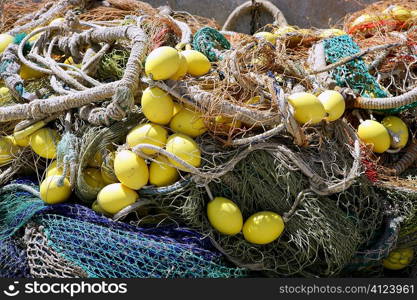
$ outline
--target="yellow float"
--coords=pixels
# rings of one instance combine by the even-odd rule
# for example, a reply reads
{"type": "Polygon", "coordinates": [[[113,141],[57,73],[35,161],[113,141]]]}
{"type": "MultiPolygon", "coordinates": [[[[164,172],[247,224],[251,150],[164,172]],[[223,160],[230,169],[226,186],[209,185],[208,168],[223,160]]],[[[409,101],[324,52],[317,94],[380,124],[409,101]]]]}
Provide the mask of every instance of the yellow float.
{"type": "Polygon", "coordinates": [[[114,168],[115,174],[119,181],[127,187],[132,189],[137,190],[144,186],[148,183],[149,176],[149,172],[148,167],[145,161],[140,157],[133,152],[128,150],[122,150],[116,154],[114,162],[114,168]]]}
{"type": "Polygon", "coordinates": [[[242,230],[243,223],[243,219],[242,214],[238,206],[232,201],[226,198],[222,197],[216,197],[208,203],[207,208],[207,216],[210,223],[212,227],[221,233],[227,235],[234,235],[238,233],[242,230]]]}

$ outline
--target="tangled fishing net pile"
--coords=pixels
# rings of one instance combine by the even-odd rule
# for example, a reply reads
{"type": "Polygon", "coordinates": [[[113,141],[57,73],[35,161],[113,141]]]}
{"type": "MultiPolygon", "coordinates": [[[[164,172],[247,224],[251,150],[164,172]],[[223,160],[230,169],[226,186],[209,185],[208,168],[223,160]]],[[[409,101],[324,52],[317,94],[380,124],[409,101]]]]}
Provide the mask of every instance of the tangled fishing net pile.
{"type": "Polygon", "coordinates": [[[132,0],[61,0],[28,5],[29,1],[5,2],[1,16],[0,55],[0,169],[0,277],[91,277],[95,278],[234,277],[264,276],[275,277],[417,277],[417,121],[417,2],[407,0],[378,2],[345,18],[344,29],[301,29],[288,25],[283,14],[268,1],[248,1],[235,10],[222,28],[212,20],[132,0]],[[244,14],[252,15],[251,35],[235,32],[235,25],[244,14]],[[261,13],[271,15],[275,22],[264,26],[258,22],[261,13]]]}

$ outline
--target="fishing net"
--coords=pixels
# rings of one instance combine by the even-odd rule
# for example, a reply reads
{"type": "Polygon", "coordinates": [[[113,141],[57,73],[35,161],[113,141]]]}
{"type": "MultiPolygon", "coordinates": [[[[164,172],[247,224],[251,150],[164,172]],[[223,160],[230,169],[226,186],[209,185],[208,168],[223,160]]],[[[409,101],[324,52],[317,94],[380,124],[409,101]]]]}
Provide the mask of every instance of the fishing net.
{"type": "MultiPolygon", "coordinates": [[[[6,277],[90,277],[97,278],[158,277],[243,277],[255,274],[274,277],[389,276],[380,262],[398,247],[415,247],[417,199],[416,176],[417,143],[412,138],[417,129],[415,123],[415,78],[413,27],[397,25],[370,34],[324,35],[324,30],[292,28],[288,33],[277,34],[286,21],[280,11],[267,1],[261,1],[276,22],[259,29],[254,11],[251,28],[277,33],[274,41],[239,33],[219,31],[219,25],[208,19],[173,10],[167,6],[156,8],[137,0],[109,0],[106,6],[91,1],[61,0],[29,15],[15,26],[3,24],[14,39],[1,56],[2,79],[9,92],[1,95],[0,120],[4,135],[30,128],[39,121],[60,134],[60,140],[56,148],[56,164],[62,169],[61,182],[67,177],[74,192],[67,204],[48,205],[39,199],[38,186],[50,161],[35,154],[30,147],[19,147],[14,158],[1,168],[0,184],[13,183],[2,188],[0,199],[0,274],[6,277]],[[126,144],[126,135],[136,125],[149,122],[142,111],[140,98],[145,87],[158,87],[203,124],[205,133],[193,138],[201,151],[201,166],[195,167],[164,147],[141,143],[132,147],[126,144]],[[96,201],[101,185],[90,185],[86,172],[92,170],[99,174],[106,170],[115,180],[111,153],[127,148],[144,159],[147,165],[156,162],[156,156],[143,152],[149,149],[177,164],[178,181],[163,188],[148,184],[138,190],[139,200],[114,214],[93,212],[102,209],[96,201]],[[216,196],[229,198],[241,209],[244,219],[260,211],[271,211],[281,215],[285,223],[285,230],[279,238],[266,245],[249,244],[241,233],[231,236],[220,234],[207,219],[206,205],[216,196]],[[154,80],[144,74],[144,66],[148,53],[161,46],[199,50],[211,61],[211,71],[200,77],[187,74],[180,80],[154,80]],[[376,155],[360,140],[356,130],[362,117],[379,120],[381,113],[397,113],[408,126],[410,140],[406,148],[376,155]],[[302,91],[317,95],[328,89],[338,90],[347,103],[342,119],[331,121],[327,118],[316,124],[297,122],[288,96],[302,91]],[[35,70],[35,78],[23,79],[20,71],[22,64],[35,70]],[[23,177],[26,168],[38,178],[29,181],[11,181],[23,177]],[[55,17],[65,17],[60,25],[49,25],[55,17]],[[401,33],[397,36],[389,34],[394,29],[401,33]]],[[[412,275],[415,262],[398,274],[412,275]]],[[[238,9],[246,15],[252,4],[248,2],[238,9]]],[[[166,124],[168,135],[175,133],[172,125],[166,124]]]]}
{"type": "MultiPolygon", "coordinates": [[[[370,97],[386,97],[387,93],[383,90],[376,80],[368,71],[368,69],[362,59],[357,59],[336,68],[332,73],[333,77],[339,86],[345,87],[349,87],[355,91],[356,93],[370,97]]],[[[337,62],[343,58],[359,53],[360,49],[355,43],[349,35],[342,36],[324,40],[326,57],[329,63],[333,63],[337,62]]]]}
{"type": "MultiPolygon", "coordinates": [[[[114,221],[98,215],[86,207],[75,204],[67,204],[47,206],[38,198],[26,192],[16,192],[15,186],[9,186],[9,193],[2,189],[1,204],[0,240],[2,247],[13,248],[12,240],[19,238],[21,250],[2,252],[1,269],[6,275],[27,276],[39,277],[64,277],[123,278],[135,277],[145,278],[154,277],[158,278],[175,277],[187,278],[192,277],[244,277],[248,273],[243,269],[235,268],[227,264],[220,253],[213,248],[208,240],[196,232],[181,227],[141,228],[114,221]]],[[[28,186],[26,181],[23,185],[28,186]]]]}

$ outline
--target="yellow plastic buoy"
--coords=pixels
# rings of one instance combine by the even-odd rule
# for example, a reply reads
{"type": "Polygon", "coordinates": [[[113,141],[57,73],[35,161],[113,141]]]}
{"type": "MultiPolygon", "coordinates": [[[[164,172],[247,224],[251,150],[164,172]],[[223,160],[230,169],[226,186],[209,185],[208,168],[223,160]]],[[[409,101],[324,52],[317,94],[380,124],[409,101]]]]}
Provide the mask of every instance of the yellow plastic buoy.
{"type": "Polygon", "coordinates": [[[255,34],[254,33],[254,37],[258,38],[259,39],[264,39],[273,44],[275,44],[277,37],[277,36],[270,32],[259,32],[255,34]]]}
{"type": "Polygon", "coordinates": [[[7,47],[12,43],[13,43],[14,37],[8,34],[0,34],[0,54],[2,54],[7,47]]]}
{"type": "Polygon", "coordinates": [[[183,109],[183,107],[180,103],[174,102],[173,113],[173,117],[177,114],[183,109]]]}
{"type": "Polygon", "coordinates": [[[84,180],[88,186],[89,186],[94,189],[99,190],[97,189],[102,189],[106,184],[104,181],[100,170],[95,168],[85,168],[82,173],[84,180]]]}
{"type": "MultiPolygon", "coordinates": [[[[36,34],[30,38],[29,39],[28,41],[32,43],[36,42],[40,37],[41,36],[43,32],[39,32],[41,33],[36,34]]],[[[34,31],[40,28],[41,27],[38,27],[33,30],[34,31]]]]}
{"type": "Polygon", "coordinates": [[[272,242],[278,238],[283,232],[285,227],[284,222],[281,216],[273,212],[263,211],[254,214],[247,219],[243,226],[243,234],[245,239],[249,242],[255,244],[267,244],[272,242]]]}
{"type": "Polygon", "coordinates": [[[52,162],[51,162],[45,171],[45,178],[57,175],[58,176],[62,176],[63,174],[63,170],[62,168],[57,166],[57,161],[55,160],[52,162]]]}
{"type": "Polygon", "coordinates": [[[348,34],[344,31],[340,29],[332,28],[328,28],[330,29],[326,29],[321,32],[320,37],[323,38],[335,37],[338,36],[344,35],[348,34]]]}
{"type": "Polygon", "coordinates": [[[114,164],[115,152],[111,152],[104,157],[103,162],[101,166],[101,174],[104,181],[107,184],[117,183],[118,181],[114,171],[114,164]]]}
{"type": "Polygon", "coordinates": [[[92,206],[92,210],[98,213],[103,214],[107,214],[107,212],[103,209],[102,209],[97,200],[93,202],[92,206]]]}
{"type": "Polygon", "coordinates": [[[0,87],[0,104],[1,104],[5,102],[9,99],[11,99],[11,97],[10,90],[6,87],[0,87]]]}
{"type": "Polygon", "coordinates": [[[148,56],[145,63],[145,72],[147,76],[151,76],[155,80],[164,80],[168,79],[176,73],[180,67],[181,61],[180,55],[176,49],[168,46],[164,46],[156,49],[151,52],[148,56]]]}
{"type": "Polygon", "coordinates": [[[13,160],[19,150],[19,149],[15,143],[13,138],[9,136],[2,136],[4,137],[0,137],[0,165],[6,164],[7,163],[13,160]]]}
{"type": "Polygon", "coordinates": [[[188,73],[193,76],[198,77],[206,74],[210,71],[211,67],[211,63],[210,62],[206,56],[200,52],[195,50],[186,50],[181,52],[181,53],[185,58],[187,62],[188,67],[187,72],[188,73]]]}
{"type": "Polygon", "coordinates": [[[64,23],[65,21],[65,19],[61,17],[57,18],[53,20],[48,24],[51,26],[58,26],[64,23]]]}
{"type": "Polygon", "coordinates": [[[160,155],[156,158],[156,162],[152,161],[149,168],[149,183],[159,187],[166,186],[170,185],[177,181],[179,177],[179,174],[176,168],[170,166],[170,161],[164,156],[160,155]]]}
{"type": "Polygon", "coordinates": [[[225,126],[229,128],[237,128],[241,127],[241,123],[242,124],[240,120],[237,120],[233,118],[220,115],[215,117],[215,123],[225,126]]]}
{"type": "Polygon", "coordinates": [[[279,37],[291,32],[296,32],[296,29],[294,27],[290,26],[284,26],[280,27],[273,32],[275,35],[279,37]]]}
{"type": "Polygon", "coordinates": [[[183,53],[179,52],[180,60],[180,64],[178,69],[176,73],[169,78],[169,79],[174,80],[179,80],[183,78],[187,73],[188,68],[188,64],[186,58],[181,54],[183,53]]]}
{"type": "Polygon", "coordinates": [[[351,23],[351,27],[353,27],[361,25],[368,23],[375,22],[379,21],[379,20],[378,16],[374,15],[367,14],[363,14],[357,18],[351,23]]]}
{"type": "Polygon", "coordinates": [[[388,269],[393,270],[400,270],[408,266],[412,261],[413,260],[414,254],[413,248],[405,248],[401,249],[396,249],[391,252],[387,258],[383,259],[383,266],[388,269]]]}
{"type": "MultiPolygon", "coordinates": [[[[201,163],[201,152],[198,145],[194,140],[187,136],[183,134],[173,134],[168,138],[166,146],[166,150],[171,153],[177,156],[184,161],[191,165],[195,167],[199,167],[201,163]]],[[[187,171],[183,166],[174,160],[168,157],[171,163],[180,170],[187,171]]]]}
{"type": "Polygon", "coordinates": [[[227,235],[234,235],[238,233],[242,230],[243,223],[243,219],[242,214],[238,206],[232,201],[226,198],[222,197],[216,197],[208,203],[207,208],[207,216],[210,223],[212,227],[221,233],[227,235]]]}
{"type": "Polygon", "coordinates": [[[106,212],[110,214],[114,214],[118,212],[122,209],[132,204],[137,201],[139,197],[137,193],[133,190],[127,187],[120,183],[115,183],[106,186],[101,190],[97,196],[97,202],[100,208],[106,212]]]}
{"type": "Polygon", "coordinates": [[[40,156],[45,158],[52,159],[56,158],[56,148],[59,141],[60,137],[57,131],[49,128],[42,128],[34,132],[30,137],[30,145],[33,151],[40,156]]]}
{"type": "Polygon", "coordinates": [[[345,102],[344,98],[339,92],[331,90],[327,90],[322,93],[318,96],[319,101],[321,102],[327,114],[328,114],[327,119],[330,121],[334,121],[338,119],[344,114],[345,108],[345,102]]]}
{"type": "Polygon", "coordinates": [[[43,201],[49,204],[56,204],[64,202],[70,197],[71,193],[71,188],[69,180],[66,177],[62,180],[61,176],[54,175],[46,178],[41,184],[40,189],[40,196],[43,201]]]}
{"type": "Polygon", "coordinates": [[[29,146],[30,142],[30,135],[32,134],[43,127],[47,124],[43,121],[39,121],[35,123],[22,130],[13,132],[13,135],[18,145],[24,147],[29,146]]]}
{"type": "Polygon", "coordinates": [[[141,102],[142,110],[146,118],[150,121],[158,124],[165,125],[169,123],[173,115],[174,104],[172,99],[170,95],[165,92],[157,87],[149,87],[144,90],[142,95],[141,102]]]}
{"type": "Polygon", "coordinates": [[[64,62],[64,64],[72,65],[77,67],[80,68],[82,67],[82,64],[75,64],[73,59],[74,58],[71,57],[67,58],[64,62]]]}
{"type": "Polygon", "coordinates": [[[46,74],[33,69],[28,66],[24,64],[22,64],[20,70],[20,74],[19,72],[20,77],[24,80],[31,80],[40,78],[46,75],[46,74]]]}
{"type": "Polygon", "coordinates": [[[148,181],[149,177],[149,171],[145,161],[140,157],[133,152],[128,150],[122,150],[116,154],[114,162],[114,168],[115,174],[119,181],[128,187],[132,189],[137,190],[146,185],[148,181]]]}
{"type": "Polygon", "coordinates": [[[100,168],[102,163],[103,163],[103,156],[105,155],[106,149],[104,149],[100,151],[97,151],[91,159],[87,162],[87,166],[94,168],[100,168]]]}
{"type": "Polygon", "coordinates": [[[376,121],[372,120],[366,120],[359,125],[358,130],[358,135],[362,142],[366,144],[371,146],[374,152],[378,153],[382,153],[389,149],[391,142],[390,136],[387,129],[380,123],[376,121]]]}
{"type": "Polygon", "coordinates": [[[192,137],[196,137],[202,134],[207,131],[207,127],[205,126],[204,121],[200,113],[193,111],[190,109],[183,109],[175,115],[172,119],[170,123],[170,128],[176,132],[185,134],[192,137]]]}
{"type": "Polygon", "coordinates": [[[412,20],[417,19],[417,10],[414,10],[410,12],[411,16],[411,18],[412,20]]]}
{"type": "Polygon", "coordinates": [[[312,124],[316,124],[322,121],[326,114],[324,107],[317,97],[309,93],[301,92],[299,93],[294,93],[288,97],[288,101],[294,109],[294,117],[296,121],[302,124],[306,124],[307,123],[312,124]]]}
{"type": "MultiPolygon", "coordinates": [[[[157,146],[162,148],[165,146],[168,134],[167,130],[161,126],[155,124],[150,123],[146,124],[142,124],[138,125],[131,130],[128,134],[126,140],[127,144],[132,148],[137,145],[142,144],[149,144],[157,146]]],[[[140,150],[149,155],[154,155],[157,151],[145,149],[140,150]]]]}
{"type": "Polygon", "coordinates": [[[409,136],[408,128],[406,124],[399,118],[395,116],[386,116],[381,122],[382,125],[386,127],[390,135],[391,141],[391,148],[396,149],[402,148],[407,144],[409,136]]]}
{"type": "Polygon", "coordinates": [[[411,16],[411,12],[407,9],[401,6],[395,5],[390,5],[389,7],[385,9],[382,13],[387,16],[390,16],[395,19],[399,21],[407,21],[411,16]]]}

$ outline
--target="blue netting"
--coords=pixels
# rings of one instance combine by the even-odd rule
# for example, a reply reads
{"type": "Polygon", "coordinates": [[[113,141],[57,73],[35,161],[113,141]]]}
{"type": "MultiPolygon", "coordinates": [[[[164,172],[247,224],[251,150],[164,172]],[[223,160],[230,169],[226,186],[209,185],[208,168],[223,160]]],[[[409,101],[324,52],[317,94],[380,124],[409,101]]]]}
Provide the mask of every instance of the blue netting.
{"type": "Polygon", "coordinates": [[[18,245],[18,241],[12,238],[8,238],[4,239],[0,239],[0,278],[25,278],[29,277],[29,269],[27,261],[26,252],[23,248],[18,245]]]}
{"type": "Polygon", "coordinates": [[[22,228],[30,222],[31,226],[42,226],[43,232],[48,240],[48,246],[72,264],[84,270],[89,277],[96,278],[125,278],[134,277],[145,278],[178,277],[182,278],[195,277],[245,277],[246,271],[229,265],[224,259],[223,255],[214,248],[208,239],[193,231],[186,228],[176,227],[152,227],[146,228],[138,227],[112,220],[97,214],[88,208],[77,204],[63,204],[47,206],[39,199],[24,192],[3,193],[0,197],[0,246],[5,250],[0,258],[0,265],[5,277],[9,277],[14,271],[18,277],[27,277],[27,263],[23,254],[12,240],[22,234],[22,228]]]}

